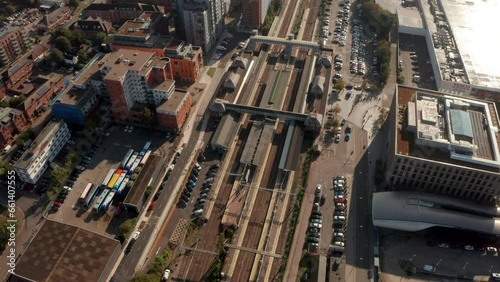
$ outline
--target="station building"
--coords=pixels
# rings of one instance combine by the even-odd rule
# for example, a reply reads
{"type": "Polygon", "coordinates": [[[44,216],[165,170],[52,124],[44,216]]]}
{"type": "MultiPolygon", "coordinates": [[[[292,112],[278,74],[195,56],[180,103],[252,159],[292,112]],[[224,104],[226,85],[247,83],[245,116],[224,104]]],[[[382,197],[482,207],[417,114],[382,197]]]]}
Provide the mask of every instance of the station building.
{"type": "Polygon", "coordinates": [[[21,156],[14,166],[17,175],[21,181],[28,183],[35,184],[43,174],[49,165],[54,159],[70,138],[71,135],[66,123],[60,120],[58,121],[51,121],[40,133],[35,139],[30,146],[21,156]]]}

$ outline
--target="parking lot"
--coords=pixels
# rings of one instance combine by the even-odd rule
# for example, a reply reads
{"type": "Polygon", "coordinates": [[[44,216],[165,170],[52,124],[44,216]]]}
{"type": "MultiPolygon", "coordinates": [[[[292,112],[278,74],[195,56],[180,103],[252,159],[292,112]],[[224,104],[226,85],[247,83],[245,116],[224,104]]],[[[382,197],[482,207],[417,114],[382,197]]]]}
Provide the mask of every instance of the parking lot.
{"type": "MultiPolygon", "coordinates": [[[[114,125],[107,130],[109,136],[103,139],[102,143],[97,145],[96,152],[93,158],[89,162],[85,169],[77,178],[73,186],[71,191],[58,211],[49,214],[49,218],[54,220],[89,229],[94,230],[99,233],[107,233],[111,235],[117,234],[118,226],[123,222],[124,216],[112,221],[116,208],[112,205],[105,214],[96,215],[92,212],[92,208],[86,209],[78,203],[78,199],[88,183],[101,184],[109,170],[112,168],[117,168],[129,149],[140,151],[147,141],[152,141],[151,148],[152,152],[160,155],[165,155],[171,149],[172,143],[167,141],[163,132],[156,132],[139,128],[135,128],[132,132],[124,132],[124,126],[114,125]]],[[[70,178],[77,176],[73,172],[70,178]]]]}
{"type": "Polygon", "coordinates": [[[436,89],[430,58],[427,48],[426,42],[424,37],[405,34],[399,34],[399,58],[398,67],[404,78],[404,84],[416,87],[431,89],[436,89]]]}
{"type": "MultiPolygon", "coordinates": [[[[385,281],[398,281],[403,273],[398,263],[402,260],[410,261],[416,269],[415,281],[442,281],[446,279],[467,278],[476,281],[488,281],[490,273],[500,272],[500,258],[498,254],[486,251],[478,251],[476,246],[475,250],[466,250],[464,245],[448,243],[447,241],[431,241],[434,239],[442,240],[428,234],[414,233],[408,235],[403,232],[388,230],[383,230],[381,243],[381,265],[383,266],[381,279],[385,281]],[[424,265],[430,265],[434,267],[436,271],[424,271],[424,265]],[[446,242],[447,248],[439,247],[442,242],[446,242]],[[392,275],[398,276],[396,280],[388,278],[392,275]]],[[[455,234],[462,232],[454,230],[455,234]]],[[[474,242],[470,242],[472,247],[474,242]]]]}

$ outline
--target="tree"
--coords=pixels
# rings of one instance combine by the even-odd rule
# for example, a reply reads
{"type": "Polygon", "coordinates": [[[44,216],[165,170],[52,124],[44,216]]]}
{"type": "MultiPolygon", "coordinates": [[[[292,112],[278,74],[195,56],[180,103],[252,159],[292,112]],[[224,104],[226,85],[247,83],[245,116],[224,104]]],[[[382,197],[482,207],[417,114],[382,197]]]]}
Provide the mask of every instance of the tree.
{"type": "Polygon", "coordinates": [[[8,102],[9,104],[9,107],[14,108],[15,108],[25,100],[25,97],[20,96],[18,97],[11,98],[8,102]]]}
{"type": "Polygon", "coordinates": [[[336,127],[340,126],[338,125],[340,124],[338,119],[336,118],[332,120],[332,127],[336,128],[336,127]]]}
{"type": "Polygon", "coordinates": [[[68,4],[70,7],[74,7],[75,8],[79,6],[79,0],[69,0],[68,4]]]}
{"type": "Polygon", "coordinates": [[[345,83],[341,77],[336,83],[335,86],[336,89],[340,91],[344,89],[345,85],[345,83]]]}
{"type": "Polygon", "coordinates": [[[104,43],[105,41],[106,43],[107,37],[106,33],[102,32],[98,32],[100,33],[97,33],[95,38],[96,44],[100,45],[104,43]]]}
{"type": "Polygon", "coordinates": [[[56,38],[54,42],[56,48],[60,49],[58,50],[69,51],[71,48],[71,44],[70,40],[66,37],[64,36],[60,36],[56,38]]]}
{"type": "Polygon", "coordinates": [[[333,108],[333,109],[336,114],[340,113],[342,109],[340,105],[338,104],[336,104],[333,108]]]}
{"type": "Polygon", "coordinates": [[[161,256],[156,256],[153,263],[148,271],[149,274],[154,274],[159,275],[163,272],[165,265],[166,262],[164,258],[160,255],[161,256]]]}
{"type": "Polygon", "coordinates": [[[61,187],[64,183],[68,177],[70,170],[64,167],[57,167],[51,171],[51,174],[54,185],[54,187],[61,187]]]}
{"type": "Polygon", "coordinates": [[[12,5],[10,4],[6,6],[5,9],[7,13],[8,14],[10,15],[16,12],[16,8],[12,5]]]}
{"type": "Polygon", "coordinates": [[[128,237],[129,234],[132,230],[136,222],[136,218],[131,218],[133,219],[129,219],[122,223],[119,227],[119,235],[125,238],[128,237]]]}
{"type": "Polygon", "coordinates": [[[9,163],[2,161],[0,161],[0,177],[1,177],[7,174],[7,170],[8,171],[13,169],[12,165],[9,164],[9,163]]]}
{"type": "Polygon", "coordinates": [[[145,124],[150,125],[155,125],[157,122],[156,114],[148,107],[144,107],[142,113],[142,120],[145,124]]]}
{"type": "Polygon", "coordinates": [[[0,102],[0,107],[3,108],[9,107],[9,102],[7,100],[3,100],[1,101],[0,102]]]}
{"type": "Polygon", "coordinates": [[[153,187],[152,186],[148,186],[146,189],[145,196],[147,199],[152,192],[153,190],[153,187]]]}
{"type": "Polygon", "coordinates": [[[49,56],[49,60],[56,63],[63,63],[64,61],[64,54],[59,49],[55,48],[53,48],[49,56]]]}
{"type": "Polygon", "coordinates": [[[82,50],[81,49],[78,53],[78,59],[79,63],[85,64],[89,61],[89,57],[87,53],[82,50]]]}

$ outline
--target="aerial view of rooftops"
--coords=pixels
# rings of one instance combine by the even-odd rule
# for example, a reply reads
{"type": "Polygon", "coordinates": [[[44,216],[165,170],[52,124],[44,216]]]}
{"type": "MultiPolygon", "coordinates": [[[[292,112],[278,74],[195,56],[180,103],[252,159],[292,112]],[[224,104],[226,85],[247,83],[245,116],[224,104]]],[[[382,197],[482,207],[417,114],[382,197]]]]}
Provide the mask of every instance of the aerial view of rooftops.
{"type": "Polygon", "coordinates": [[[491,0],[36,0],[4,0],[0,8],[0,281],[13,282],[355,282],[500,281],[500,58],[496,54],[500,41],[494,32],[500,30],[500,2],[491,0]]]}

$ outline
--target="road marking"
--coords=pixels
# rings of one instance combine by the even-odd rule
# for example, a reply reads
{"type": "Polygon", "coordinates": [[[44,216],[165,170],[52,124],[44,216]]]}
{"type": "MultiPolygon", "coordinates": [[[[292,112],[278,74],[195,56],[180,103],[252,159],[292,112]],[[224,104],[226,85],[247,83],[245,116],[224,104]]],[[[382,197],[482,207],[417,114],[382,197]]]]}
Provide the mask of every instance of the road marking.
{"type": "Polygon", "coordinates": [[[120,146],[122,144],[118,143],[113,143],[112,145],[116,146],[120,146]]]}

